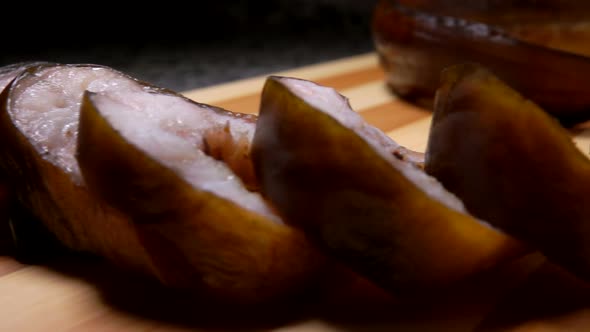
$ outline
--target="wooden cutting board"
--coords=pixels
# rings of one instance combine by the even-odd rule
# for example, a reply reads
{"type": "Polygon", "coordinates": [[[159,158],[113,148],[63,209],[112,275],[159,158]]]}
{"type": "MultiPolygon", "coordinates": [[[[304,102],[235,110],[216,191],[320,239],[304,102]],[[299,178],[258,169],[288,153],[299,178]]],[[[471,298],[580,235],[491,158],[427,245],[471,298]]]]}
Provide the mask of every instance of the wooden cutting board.
{"type": "MultiPolygon", "coordinates": [[[[480,279],[461,286],[444,299],[428,299],[412,306],[405,305],[377,291],[335,281],[330,290],[319,290],[314,294],[296,302],[278,304],[270,308],[212,308],[209,304],[164,290],[151,283],[124,273],[99,260],[86,257],[57,257],[42,265],[24,265],[9,257],[0,257],[0,331],[230,331],[237,330],[298,332],[365,331],[590,331],[590,287],[546,261],[540,254],[533,253],[494,271],[480,279]]],[[[351,105],[372,124],[386,132],[401,144],[416,150],[424,150],[430,121],[430,112],[401,101],[389,92],[384,83],[384,74],[378,64],[376,55],[372,53],[283,72],[277,74],[309,79],[335,88],[350,99],[351,105]]],[[[264,76],[186,92],[187,97],[240,112],[257,113],[259,96],[264,80],[264,76]]],[[[582,151],[589,153],[590,133],[578,132],[574,139],[582,151]]]]}

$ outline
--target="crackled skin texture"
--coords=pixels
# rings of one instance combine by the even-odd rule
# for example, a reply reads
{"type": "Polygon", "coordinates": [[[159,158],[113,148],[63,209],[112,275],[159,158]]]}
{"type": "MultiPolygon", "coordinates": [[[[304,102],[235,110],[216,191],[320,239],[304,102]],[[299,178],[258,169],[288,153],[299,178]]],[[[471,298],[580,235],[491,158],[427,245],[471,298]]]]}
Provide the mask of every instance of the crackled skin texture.
{"type": "Polygon", "coordinates": [[[384,288],[398,295],[408,295],[433,291],[478,273],[518,254],[517,244],[510,238],[482,224],[463,212],[461,203],[417,168],[392,156],[389,149],[394,143],[377,134],[352,111],[343,97],[310,82],[288,78],[272,77],[267,80],[263,91],[259,118],[252,151],[255,169],[263,192],[274,204],[287,221],[301,228],[329,255],[336,258],[384,288]],[[313,103],[319,100],[332,100],[327,104],[313,103]]]}
{"type": "Polygon", "coordinates": [[[488,67],[511,86],[565,124],[570,125],[590,118],[590,95],[587,88],[590,83],[590,52],[586,47],[590,30],[588,21],[563,23],[557,22],[537,22],[535,17],[527,19],[532,23],[524,24],[509,23],[515,21],[520,22],[520,17],[512,18],[508,15],[495,17],[483,17],[472,15],[466,19],[459,16],[445,16],[448,12],[434,5],[433,12],[419,10],[414,8],[430,8],[428,1],[402,1],[409,6],[401,6],[398,1],[381,0],[375,8],[372,30],[376,47],[383,65],[388,74],[387,81],[396,93],[420,103],[432,103],[432,98],[439,83],[439,72],[448,66],[466,62],[479,63],[488,67]]]}
{"type": "Polygon", "coordinates": [[[443,73],[441,86],[437,92],[433,122],[426,155],[426,171],[441,181],[445,187],[462,199],[470,212],[541,250],[547,257],[590,281],[590,224],[588,220],[590,213],[590,162],[574,145],[568,133],[539,107],[516,92],[488,71],[476,65],[452,66],[443,73]]]}
{"type": "MultiPolygon", "coordinates": [[[[117,119],[116,113],[134,111],[107,94],[87,94],[82,105],[78,151],[78,161],[90,190],[131,217],[135,224],[143,244],[153,259],[162,280],[169,285],[190,289],[222,299],[245,303],[262,302],[298,292],[310,282],[323,259],[310,245],[301,232],[284,224],[277,218],[271,219],[253,205],[246,207],[204,188],[207,182],[215,180],[216,172],[206,179],[194,179],[184,173],[182,164],[192,162],[190,155],[184,160],[166,160],[160,152],[149,148],[149,144],[117,119]],[[122,107],[115,112],[107,112],[107,107],[122,107]]],[[[229,124],[219,127],[211,126],[202,138],[206,141],[202,147],[208,155],[197,154],[197,158],[208,158],[210,163],[220,164],[227,158],[229,168],[244,177],[244,182],[253,181],[249,152],[249,142],[242,139],[234,141],[229,124]]],[[[180,96],[176,96],[181,102],[198,107],[180,96]]],[[[254,129],[254,123],[245,118],[244,123],[254,129]]],[[[168,143],[166,149],[176,149],[175,143],[168,143]]],[[[209,108],[208,113],[220,112],[209,108]]],[[[225,167],[219,171],[226,175],[225,167]]],[[[144,129],[149,130],[147,123],[144,129]]]]}

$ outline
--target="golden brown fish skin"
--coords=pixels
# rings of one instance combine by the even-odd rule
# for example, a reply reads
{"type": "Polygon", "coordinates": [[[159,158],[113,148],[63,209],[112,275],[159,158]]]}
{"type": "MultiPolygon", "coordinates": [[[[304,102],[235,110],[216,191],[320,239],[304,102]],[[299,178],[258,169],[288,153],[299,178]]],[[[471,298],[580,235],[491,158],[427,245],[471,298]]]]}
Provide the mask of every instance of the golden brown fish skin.
{"type": "Polygon", "coordinates": [[[83,101],[80,119],[80,132],[77,158],[88,187],[99,197],[130,216],[141,238],[141,243],[153,259],[160,279],[169,286],[192,290],[219,300],[237,303],[251,303],[266,302],[292,296],[311,284],[324,259],[310,244],[300,231],[246,209],[233,202],[191,185],[176,172],[151,157],[139,147],[129,142],[105,119],[92,101],[92,94],[87,93],[83,101]]]}
{"type": "Polygon", "coordinates": [[[51,64],[32,67],[17,77],[13,82],[0,96],[0,129],[4,136],[0,143],[0,166],[3,173],[11,175],[7,179],[16,201],[28,210],[48,228],[64,246],[74,250],[94,253],[106,257],[111,261],[128,269],[141,271],[153,274],[152,262],[142,246],[132,224],[129,219],[116,210],[93,197],[83,184],[76,184],[65,170],[45,158],[35,148],[26,136],[16,126],[10,114],[11,94],[12,89],[22,83],[34,80],[36,71],[51,66],[64,66],[51,64]]]}
{"type": "Polygon", "coordinates": [[[575,146],[568,132],[538,106],[515,91],[486,69],[476,65],[469,64],[451,67],[443,72],[441,86],[437,91],[435,109],[426,157],[426,171],[441,181],[447,189],[461,198],[470,212],[539,249],[553,261],[590,280],[590,200],[590,162],[575,146]]]}
{"type": "MultiPolygon", "coordinates": [[[[19,203],[29,210],[68,248],[97,254],[129,270],[136,270],[155,277],[170,287],[192,291],[215,300],[237,304],[253,304],[288,297],[309,286],[325,260],[309,243],[301,232],[204,191],[196,191],[176,174],[126,143],[94,110],[88,102],[83,102],[79,141],[76,148],[84,176],[77,177],[67,166],[78,166],[54,159],[53,150],[43,153],[39,145],[35,145],[31,133],[16,123],[12,101],[17,87],[26,94],[26,87],[42,82],[42,71],[88,69],[113,70],[105,67],[90,65],[44,65],[35,67],[20,75],[0,97],[0,128],[5,137],[0,144],[0,167],[9,177],[11,186],[19,203]],[[107,188],[107,200],[101,200],[99,190],[90,191],[88,183],[93,188],[107,188]],[[136,158],[130,162],[134,169],[122,176],[127,158],[136,158]],[[195,215],[204,218],[205,222],[195,223],[195,215]]],[[[249,141],[230,141],[225,129],[211,131],[204,135],[211,156],[227,162],[229,167],[255,184],[249,153],[249,141]]],[[[113,72],[116,79],[133,82],[145,93],[171,95],[186,99],[170,91],[147,85],[121,73],[113,72]]],[[[216,115],[235,117],[254,128],[256,117],[234,113],[200,104],[216,115]]],[[[90,85],[95,76],[89,73],[81,82],[90,85]]],[[[80,89],[75,84],[77,91],[64,91],[72,97],[80,89]]],[[[57,97],[49,102],[60,102],[59,88],[57,97]]]]}
{"type": "MultiPolygon", "coordinates": [[[[34,261],[45,254],[35,249],[41,247],[48,251],[55,248],[55,241],[44,228],[44,226],[37,220],[17,202],[9,187],[9,180],[10,176],[0,170],[0,246],[2,246],[4,253],[11,253],[23,260],[34,261]]],[[[49,63],[43,62],[22,62],[0,67],[0,93],[2,93],[18,75],[30,68],[41,65],[49,65],[49,63]]]]}
{"type": "Polygon", "coordinates": [[[285,78],[270,77],[267,81],[263,91],[259,118],[252,151],[255,168],[262,190],[288,222],[301,228],[326,253],[396,295],[413,295],[438,290],[490,268],[519,254],[518,244],[512,239],[493,229],[483,225],[470,216],[453,210],[429,197],[380,155],[356,133],[299,98],[280,81],[285,78]]]}
{"type": "Polygon", "coordinates": [[[538,104],[545,110],[565,124],[570,125],[590,119],[590,95],[587,88],[590,84],[590,56],[584,56],[550,48],[533,42],[542,42],[543,36],[537,36],[525,27],[512,34],[506,28],[482,22],[418,10],[411,6],[405,6],[394,0],[380,0],[375,9],[372,27],[374,42],[382,64],[388,75],[387,82],[395,92],[408,99],[432,104],[432,98],[438,86],[440,71],[448,66],[466,62],[476,62],[488,67],[497,75],[525,96],[538,104]],[[530,41],[526,41],[515,37],[519,33],[530,41]]]}

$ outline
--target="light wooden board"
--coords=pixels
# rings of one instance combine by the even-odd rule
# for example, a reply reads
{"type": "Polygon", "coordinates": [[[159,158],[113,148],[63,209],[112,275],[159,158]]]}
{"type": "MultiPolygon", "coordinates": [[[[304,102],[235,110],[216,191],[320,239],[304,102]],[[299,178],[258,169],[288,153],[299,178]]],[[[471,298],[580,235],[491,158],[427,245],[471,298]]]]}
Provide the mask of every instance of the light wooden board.
{"type": "MultiPolygon", "coordinates": [[[[315,297],[316,301],[277,304],[274,308],[255,309],[251,312],[226,308],[211,308],[208,304],[169,293],[148,282],[123,273],[103,262],[79,258],[56,259],[46,266],[21,264],[8,257],[0,257],[0,331],[221,331],[244,330],[292,332],[367,331],[536,331],[590,330],[590,291],[586,285],[548,263],[538,254],[532,254],[495,271],[488,276],[458,290],[448,299],[427,301],[414,307],[409,307],[377,291],[361,287],[335,287],[315,297]]],[[[384,76],[374,53],[362,55],[275,74],[309,79],[335,88],[350,99],[351,105],[372,124],[384,131],[401,144],[416,150],[425,150],[431,113],[401,101],[389,92],[384,83],[384,76]]],[[[256,113],[265,76],[253,78],[186,92],[188,97],[239,112],[256,113]]],[[[583,152],[589,153],[590,133],[583,132],[576,135],[575,141],[583,152]]]]}

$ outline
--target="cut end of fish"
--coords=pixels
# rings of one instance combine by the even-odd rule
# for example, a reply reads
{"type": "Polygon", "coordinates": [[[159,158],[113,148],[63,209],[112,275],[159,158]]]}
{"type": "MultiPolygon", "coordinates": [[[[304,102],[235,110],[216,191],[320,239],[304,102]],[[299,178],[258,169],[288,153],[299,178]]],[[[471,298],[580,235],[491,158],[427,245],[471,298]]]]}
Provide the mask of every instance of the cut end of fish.
{"type": "Polygon", "coordinates": [[[432,198],[459,212],[466,212],[464,205],[457,197],[449,192],[435,179],[416,167],[413,163],[401,160],[397,154],[403,148],[395,141],[378,129],[368,124],[360,115],[352,109],[347,99],[332,88],[319,85],[315,82],[293,78],[283,77],[272,77],[272,79],[283,85],[291,92],[314,108],[328,115],[345,127],[355,132],[367,143],[384,159],[403,174],[419,188],[432,198]]]}
{"type": "Polygon", "coordinates": [[[117,90],[122,88],[142,90],[150,88],[137,84],[135,80],[128,76],[109,68],[89,65],[76,66],[72,65],[56,65],[52,66],[41,67],[31,72],[25,73],[16,79],[11,88],[11,93],[7,108],[17,127],[31,142],[39,154],[57,166],[67,171],[77,183],[81,183],[81,175],[76,161],[74,157],[78,133],[78,116],[83,93],[87,90],[94,92],[117,90]]]}
{"type": "Polygon", "coordinates": [[[248,189],[254,186],[254,177],[249,154],[250,146],[255,127],[255,118],[249,115],[231,113],[224,110],[197,103],[173,94],[154,93],[133,89],[121,88],[116,91],[108,91],[89,95],[90,100],[110,124],[129,142],[143,151],[152,158],[173,170],[196,189],[209,192],[229,200],[243,207],[276,221],[280,220],[271,210],[260,194],[248,189]]]}

